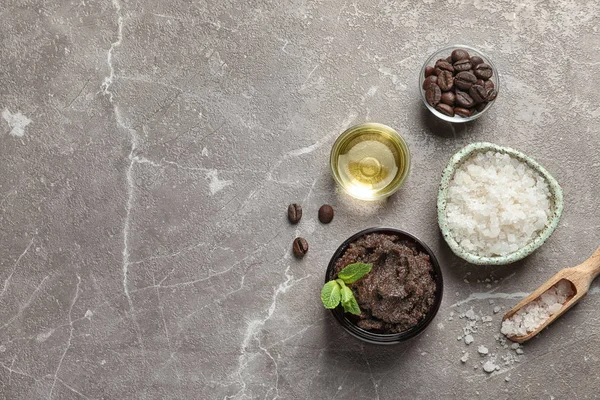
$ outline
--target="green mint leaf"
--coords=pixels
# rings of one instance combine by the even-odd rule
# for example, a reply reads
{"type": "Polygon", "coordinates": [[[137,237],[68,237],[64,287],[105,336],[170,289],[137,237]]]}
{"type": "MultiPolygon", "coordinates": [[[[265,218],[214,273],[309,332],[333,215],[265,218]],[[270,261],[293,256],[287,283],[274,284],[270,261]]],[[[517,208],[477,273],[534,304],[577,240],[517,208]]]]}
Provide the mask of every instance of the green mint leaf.
{"type": "Polygon", "coordinates": [[[334,280],[333,280],[326,283],[323,287],[321,291],[321,299],[323,304],[325,308],[330,309],[337,307],[341,300],[340,285],[334,280]]]}
{"type": "Polygon", "coordinates": [[[334,280],[340,285],[340,288],[342,288],[346,287],[345,282],[341,279],[337,278],[339,279],[334,280]]]}
{"type": "Polygon", "coordinates": [[[360,315],[361,311],[357,302],[351,291],[350,296],[350,297],[347,302],[342,302],[342,305],[345,311],[352,314],[356,315],[360,315]]]}
{"type": "Polygon", "coordinates": [[[348,287],[344,285],[341,290],[341,300],[342,304],[347,303],[353,298],[354,298],[352,290],[348,287]]]}
{"type": "Polygon", "coordinates": [[[354,263],[355,264],[350,264],[343,268],[338,274],[338,278],[342,279],[346,283],[352,283],[363,277],[365,275],[370,272],[372,268],[372,264],[354,263]]]}

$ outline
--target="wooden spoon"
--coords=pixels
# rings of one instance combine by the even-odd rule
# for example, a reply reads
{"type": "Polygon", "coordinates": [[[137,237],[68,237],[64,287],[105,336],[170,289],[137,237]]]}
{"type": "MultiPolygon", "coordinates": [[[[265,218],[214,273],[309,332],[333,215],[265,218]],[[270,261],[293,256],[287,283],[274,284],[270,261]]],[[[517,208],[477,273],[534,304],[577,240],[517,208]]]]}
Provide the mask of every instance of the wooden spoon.
{"type": "Polygon", "coordinates": [[[507,336],[508,339],[514,342],[522,343],[532,338],[567,311],[586,295],[592,282],[600,273],[600,247],[587,260],[575,267],[563,269],[538,288],[530,295],[524,299],[504,315],[503,321],[511,317],[520,309],[543,294],[547,290],[562,280],[570,282],[574,293],[563,305],[560,311],[552,315],[542,324],[538,328],[524,336],[507,336]]]}

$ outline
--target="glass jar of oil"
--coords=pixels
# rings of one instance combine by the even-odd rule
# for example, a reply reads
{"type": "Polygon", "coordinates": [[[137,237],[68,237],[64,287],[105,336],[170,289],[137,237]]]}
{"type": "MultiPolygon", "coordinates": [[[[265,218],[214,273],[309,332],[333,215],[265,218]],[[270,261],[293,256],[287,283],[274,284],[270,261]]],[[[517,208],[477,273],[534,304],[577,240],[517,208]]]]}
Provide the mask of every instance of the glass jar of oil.
{"type": "Polygon", "coordinates": [[[409,173],[410,167],[410,155],[408,147],[403,138],[393,129],[385,125],[376,123],[366,123],[351,127],[341,134],[332,147],[330,158],[330,165],[334,178],[341,187],[353,197],[364,200],[375,200],[388,197],[401,187],[409,173]]]}

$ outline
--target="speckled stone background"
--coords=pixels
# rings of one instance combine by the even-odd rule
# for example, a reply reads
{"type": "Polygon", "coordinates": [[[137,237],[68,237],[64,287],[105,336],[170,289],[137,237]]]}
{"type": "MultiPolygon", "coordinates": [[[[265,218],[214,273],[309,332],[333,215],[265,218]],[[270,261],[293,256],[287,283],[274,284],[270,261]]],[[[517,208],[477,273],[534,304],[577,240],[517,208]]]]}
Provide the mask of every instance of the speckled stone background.
{"type": "Polygon", "coordinates": [[[600,4],[596,0],[498,1],[245,1],[3,0],[0,9],[0,393],[2,399],[344,399],[570,399],[597,398],[600,391],[600,285],[582,303],[524,347],[522,356],[497,341],[501,313],[558,270],[579,263],[600,245],[600,135],[600,88],[594,78],[600,70],[600,4]],[[536,159],[558,179],[565,192],[565,212],[557,231],[538,252],[512,267],[471,267],[451,254],[436,225],[435,198],[441,172],[453,152],[472,141],[488,141],[517,148],[536,159]],[[371,225],[403,228],[425,240],[439,256],[445,276],[445,297],[438,315],[424,335],[390,348],[365,345],[346,334],[320,304],[318,295],[330,255],[346,237],[371,225]],[[501,71],[501,94],[492,110],[473,124],[452,126],[432,119],[420,100],[416,77],[427,55],[443,45],[462,42],[480,48],[492,58],[501,71]],[[405,186],[386,202],[357,202],[336,189],[328,170],[328,152],[336,136],[347,127],[367,120],[394,126],[408,141],[413,155],[412,172],[405,186]],[[478,318],[474,344],[467,346],[461,338],[468,319],[459,317],[471,308],[478,318]],[[301,234],[312,246],[303,261],[290,257],[291,241],[301,234]],[[288,225],[284,213],[289,202],[301,202],[305,214],[299,226],[288,225]],[[316,217],[319,205],[330,202],[337,210],[333,223],[321,226],[316,217]],[[492,359],[501,369],[488,375],[480,365],[492,359]],[[486,357],[476,353],[480,344],[490,349],[486,357]]]}

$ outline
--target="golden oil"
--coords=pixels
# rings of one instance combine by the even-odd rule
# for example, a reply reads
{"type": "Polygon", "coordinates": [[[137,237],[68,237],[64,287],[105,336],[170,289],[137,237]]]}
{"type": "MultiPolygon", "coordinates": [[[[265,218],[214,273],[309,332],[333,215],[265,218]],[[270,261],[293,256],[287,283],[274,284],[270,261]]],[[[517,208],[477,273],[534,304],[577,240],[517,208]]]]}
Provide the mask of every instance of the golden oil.
{"type": "Polygon", "coordinates": [[[408,147],[403,138],[394,130],[386,125],[375,123],[366,123],[351,127],[342,133],[333,145],[330,160],[330,166],[335,180],[353,197],[365,200],[374,200],[387,197],[400,188],[408,175],[410,168],[410,155],[408,147]]]}

